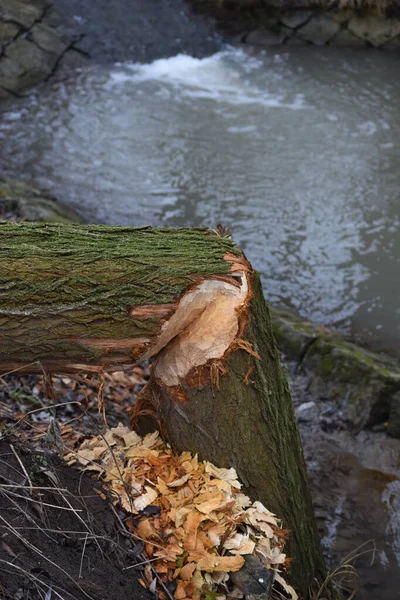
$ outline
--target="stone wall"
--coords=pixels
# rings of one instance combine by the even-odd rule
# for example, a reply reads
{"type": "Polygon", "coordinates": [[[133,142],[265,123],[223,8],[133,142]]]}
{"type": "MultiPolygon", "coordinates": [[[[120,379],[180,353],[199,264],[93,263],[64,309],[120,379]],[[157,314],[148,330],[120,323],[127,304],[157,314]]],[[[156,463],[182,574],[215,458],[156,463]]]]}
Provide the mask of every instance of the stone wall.
{"type": "Polygon", "coordinates": [[[306,45],[352,47],[372,47],[396,50],[400,50],[400,19],[373,15],[362,15],[350,10],[325,12],[318,10],[293,10],[283,12],[277,11],[270,14],[263,25],[242,36],[242,41],[256,45],[286,44],[291,45],[306,45]]]}
{"type": "Polygon", "coordinates": [[[19,95],[21,91],[48,79],[55,70],[68,51],[78,54],[74,49],[74,45],[78,40],[74,32],[74,22],[66,23],[64,18],[60,17],[52,7],[48,0],[0,0],[0,98],[6,98],[12,95],[19,95]]]}
{"type": "Polygon", "coordinates": [[[190,0],[197,10],[213,14],[222,30],[235,36],[236,41],[257,46],[267,46],[283,44],[300,46],[304,45],[333,46],[360,48],[372,47],[393,50],[400,50],[400,13],[392,8],[391,12],[383,13],[376,9],[342,8],[332,3],[325,6],[313,0],[301,0],[286,2],[279,0],[264,0],[256,2],[248,0],[190,0]]]}

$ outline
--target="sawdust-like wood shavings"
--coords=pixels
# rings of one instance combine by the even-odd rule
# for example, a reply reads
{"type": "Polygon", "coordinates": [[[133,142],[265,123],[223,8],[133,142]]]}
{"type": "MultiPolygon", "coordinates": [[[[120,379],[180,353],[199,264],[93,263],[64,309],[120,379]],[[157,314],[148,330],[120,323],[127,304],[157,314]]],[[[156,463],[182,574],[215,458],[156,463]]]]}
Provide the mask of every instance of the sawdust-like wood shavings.
{"type": "Polygon", "coordinates": [[[187,473],[181,477],[167,484],[168,487],[178,487],[182,485],[187,482],[190,478],[190,473],[187,473]]]}
{"type": "MultiPolygon", "coordinates": [[[[225,598],[228,588],[232,593],[229,597],[241,597],[229,579],[229,573],[242,569],[245,554],[255,554],[267,568],[274,571],[288,599],[297,600],[296,592],[284,581],[285,566],[290,563],[283,551],[288,533],[281,528],[279,519],[259,502],[253,502],[242,492],[235,469],[219,468],[208,462],[202,462],[188,452],[177,454],[163,442],[157,432],[142,437],[121,424],[103,434],[86,440],[64,458],[69,464],[78,463],[85,469],[95,470],[109,492],[113,502],[129,515],[125,522],[132,534],[144,540],[144,554],[153,561],[152,566],[163,583],[175,582],[174,600],[203,600],[208,592],[225,598]]],[[[148,572],[141,580],[154,586],[154,577],[148,572]]]]}

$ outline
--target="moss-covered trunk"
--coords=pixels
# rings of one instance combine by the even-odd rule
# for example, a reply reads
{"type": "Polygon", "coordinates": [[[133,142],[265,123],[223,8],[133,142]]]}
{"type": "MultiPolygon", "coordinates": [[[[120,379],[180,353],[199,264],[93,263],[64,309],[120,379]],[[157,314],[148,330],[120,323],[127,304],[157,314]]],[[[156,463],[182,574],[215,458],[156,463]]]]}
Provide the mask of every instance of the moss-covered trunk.
{"type": "Polygon", "coordinates": [[[149,228],[13,223],[0,222],[0,373],[9,370],[68,372],[118,368],[155,355],[150,381],[137,405],[135,418],[151,409],[169,440],[177,449],[195,452],[220,466],[235,466],[251,498],[259,500],[280,516],[291,533],[289,552],[294,559],[289,574],[294,585],[306,598],[311,584],[325,574],[307,481],[305,465],[289,392],[280,366],[268,312],[258,278],[245,258],[229,239],[207,230],[157,230],[149,228]]]}
{"type": "Polygon", "coordinates": [[[232,265],[224,259],[226,253],[238,253],[231,241],[211,234],[205,230],[158,230],[146,227],[141,228],[0,222],[0,368],[2,372],[18,368],[29,372],[58,371],[68,372],[104,368],[116,368],[128,364],[145,353],[159,333],[163,322],[175,311],[179,297],[200,279],[229,274],[232,265]]]}

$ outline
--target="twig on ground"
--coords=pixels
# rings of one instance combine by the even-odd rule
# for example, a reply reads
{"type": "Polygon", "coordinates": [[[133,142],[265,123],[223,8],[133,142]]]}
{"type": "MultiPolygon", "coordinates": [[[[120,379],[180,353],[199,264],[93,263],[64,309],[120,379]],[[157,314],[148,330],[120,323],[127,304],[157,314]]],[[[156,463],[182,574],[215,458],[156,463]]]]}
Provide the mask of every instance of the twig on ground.
{"type": "MultiPolygon", "coordinates": [[[[53,541],[55,541],[53,537],[47,534],[43,528],[36,522],[35,518],[22,508],[21,505],[10,496],[9,491],[2,492],[7,498],[8,501],[13,505],[17,512],[21,512],[24,516],[26,520],[30,522],[35,526],[34,528],[40,531],[43,531],[44,535],[53,541]]],[[[27,500],[27,498],[24,499],[27,500]]],[[[43,514],[42,517],[43,519],[43,514]]]]}
{"type": "Polygon", "coordinates": [[[78,577],[80,580],[82,577],[83,561],[87,543],[88,538],[88,534],[86,533],[85,539],[83,547],[82,552],[80,563],[80,567],[78,577]]]}
{"type": "Polygon", "coordinates": [[[14,455],[22,469],[25,476],[29,484],[30,495],[31,494],[32,496],[32,488],[33,488],[31,479],[26,469],[14,447],[10,442],[10,447],[14,455]]]}
{"type": "Polygon", "coordinates": [[[19,367],[7,372],[1,374],[0,377],[1,378],[12,374],[27,368],[27,367],[40,364],[41,367],[41,365],[40,361],[34,361],[28,364],[20,367],[19,367]]]}
{"type": "Polygon", "coordinates": [[[123,570],[124,571],[139,567],[145,564],[150,564],[150,563],[155,561],[160,560],[159,557],[155,557],[157,558],[147,559],[146,559],[138,563],[131,565],[127,566],[129,567],[124,567],[123,570]]]}
{"type": "Polygon", "coordinates": [[[14,497],[24,499],[24,500],[52,508],[54,508],[58,510],[71,511],[75,513],[80,512],[82,512],[82,509],[75,509],[72,507],[63,507],[59,505],[56,505],[48,503],[33,499],[34,498],[29,498],[20,494],[15,493],[11,491],[6,492],[14,497]]]}

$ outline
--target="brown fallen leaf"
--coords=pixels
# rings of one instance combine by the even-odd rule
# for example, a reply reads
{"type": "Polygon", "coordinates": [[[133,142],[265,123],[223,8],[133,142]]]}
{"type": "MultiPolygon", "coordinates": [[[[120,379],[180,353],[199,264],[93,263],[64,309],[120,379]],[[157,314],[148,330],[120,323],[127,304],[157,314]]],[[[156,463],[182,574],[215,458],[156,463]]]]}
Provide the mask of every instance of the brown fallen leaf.
{"type": "Polygon", "coordinates": [[[180,569],[180,573],[179,574],[181,579],[185,581],[189,581],[191,579],[194,572],[196,568],[196,563],[192,562],[187,564],[183,567],[180,569]]]}
{"type": "Polygon", "coordinates": [[[188,560],[196,562],[199,570],[209,572],[237,572],[244,564],[244,559],[241,555],[231,556],[224,556],[207,554],[200,555],[200,553],[192,552],[188,555],[188,560]]]}

